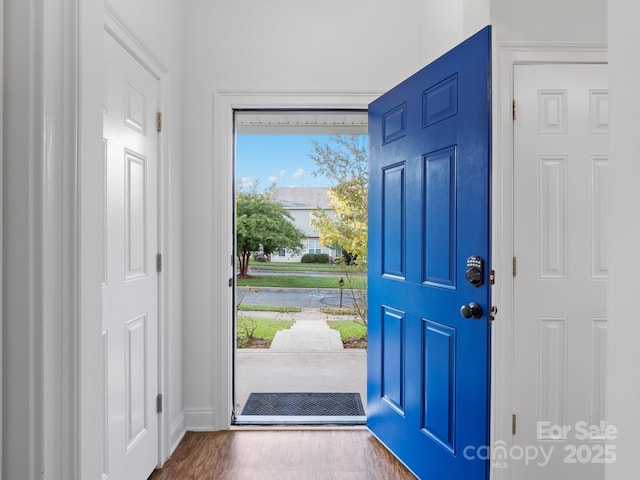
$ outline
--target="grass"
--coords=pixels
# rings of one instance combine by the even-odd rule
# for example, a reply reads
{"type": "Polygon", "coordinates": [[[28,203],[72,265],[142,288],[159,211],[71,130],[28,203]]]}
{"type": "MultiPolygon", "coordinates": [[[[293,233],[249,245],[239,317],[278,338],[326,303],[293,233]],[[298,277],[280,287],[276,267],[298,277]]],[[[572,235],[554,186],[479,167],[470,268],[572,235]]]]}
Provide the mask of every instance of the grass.
{"type": "Polygon", "coordinates": [[[301,312],[301,307],[293,306],[284,306],[262,305],[257,305],[239,304],[237,307],[238,311],[250,311],[271,312],[290,313],[294,313],[301,312]]]}
{"type": "Polygon", "coordinates": [[[264,287],[299,288],[338,288],[338,282],[341,277],[337,276],[321,276],[285,275],[263,275],[248,279],[237,278],[237,286],[264,287]]]}
{"type": "Polygon", "coordinates": [[[260,271],[299,272],[334,272],[338,275],[341,271],[341,266],[334,264],[311,264],[275,262],[256,262],[252,260],[250,263],[250,270],[256,271],[260,271]]]}
{"type": "Polygon", "coordinates": [[[353,321],[347,320],[340,320],[338,321],[331,321],[327,322],[330,327],[336,330],[340,333],[341,339],[344,342],[348,342],[354,340],[359,340],[367,338],[367,327],[353,321]]]}
{"type": "Polygon", "coordinates": [[[239,348],[245,347],[253,339],[262,340],[265,344],[267,348],[271,343],[277,331],[290,328],[294,322],[290,321],[266,319],[242,315],[237,317],[237,344],[239,348]]]}
{"type": "Polygon", "coordinates": [[[333,315],[357,315],[357,311],[355,309],[344,307],[326,307],[322,309],[322,313],[333,315]]]}

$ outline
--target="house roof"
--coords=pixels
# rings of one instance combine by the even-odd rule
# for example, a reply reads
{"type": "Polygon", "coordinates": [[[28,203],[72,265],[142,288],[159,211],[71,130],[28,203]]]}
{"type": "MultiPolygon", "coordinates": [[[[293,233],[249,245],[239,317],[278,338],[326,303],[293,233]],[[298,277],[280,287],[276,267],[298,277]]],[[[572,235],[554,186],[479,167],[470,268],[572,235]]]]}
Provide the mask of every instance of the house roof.
{"type": "Polygon", "coordinates": [[[321,187],[275,187],[272,191],[274,201],[286,208],[315,209],[319,207],[325,209],[331,208],[328,193],[329,189],[321,187]]]}

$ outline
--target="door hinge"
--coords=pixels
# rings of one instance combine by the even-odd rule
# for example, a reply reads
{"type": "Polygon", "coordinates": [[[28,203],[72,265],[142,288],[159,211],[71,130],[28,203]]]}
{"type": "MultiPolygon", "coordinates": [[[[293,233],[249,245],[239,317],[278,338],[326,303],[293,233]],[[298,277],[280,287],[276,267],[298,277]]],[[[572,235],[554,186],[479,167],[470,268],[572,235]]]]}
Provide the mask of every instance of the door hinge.
{"type": "Polygon", "coordinates": [[[162,254],[160,253],[159,252],[156,256],[156,272],[158,273],[162,272],[162,254]]]}
{"type": "Polygon", "coordinates": [[[156,115],[156,128],[158,133],[162,131],[162,127],[163,123],[162,121],[163,119],[162,112],[157,112],[156,115]]]}
{"type": "Polygon", "coordinates": [[[229,278],[228,283],[229,287],[233,287],[233,278],[229,278]]]}
{"type": "Polygon", "coordinates": [[[517,273],[517,257],[514,256],[513,259],[512,267],[513,277],[516,277],[517,273]]]}
{"type": "Polygon", "coordinates": [[[515,99],[513,99],[512,102],[512,119],[515,121],[517,118],[517,104],[515,99]]]}
{"type": "Polygon", "coordinates": [[[495,283],[495,270],[493,269],[491,269],[489,275],[489,279],[490,285],[494,285],[495,283]]]}
{"type": "Polygon", "coordinates": [[[517,424],[516,414],[512,414],[512,435],[516,436],[516,422],[517,424]]]}
{"type": "Polygon", "coordinates": [[[156,401],[156,405],[157,413],[162,413],[163,411],[163,395],[158,393],[156,401]]]}

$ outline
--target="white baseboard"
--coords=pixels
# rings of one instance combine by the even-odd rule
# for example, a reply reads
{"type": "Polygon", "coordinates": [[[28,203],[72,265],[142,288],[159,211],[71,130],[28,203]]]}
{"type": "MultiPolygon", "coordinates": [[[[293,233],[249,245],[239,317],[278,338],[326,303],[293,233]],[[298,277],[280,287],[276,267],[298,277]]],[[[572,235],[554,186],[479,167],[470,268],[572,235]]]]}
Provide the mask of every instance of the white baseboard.
{"type": "Polygon", "coordinates": [[[184,412],[178,416],[171,426],[169,441],[170,448],[167,456],[171,456],[176,449],[182,439],[187,431],[185,425],[185,414],[184,412]]]}
{"type": "Polygon", "coordinates": [[[184,427],[185,431],[213,431],[218,429],[215,426],[215,418],[216,416],[214,410],[200,410],[192,409],[194,410],[186,409],[184,415],[184,427]]]}

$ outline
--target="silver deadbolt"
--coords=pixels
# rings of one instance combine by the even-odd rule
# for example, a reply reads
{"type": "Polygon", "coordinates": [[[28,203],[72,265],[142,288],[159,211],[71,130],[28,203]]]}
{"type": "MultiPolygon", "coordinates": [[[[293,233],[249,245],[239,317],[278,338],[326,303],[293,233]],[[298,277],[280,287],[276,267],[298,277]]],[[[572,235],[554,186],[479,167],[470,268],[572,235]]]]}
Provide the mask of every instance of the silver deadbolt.
{"type": "Polygon", "coordinates": [[[482,317],[483,312],[481,306],[475,302],[470,302],[470,303],[461,307],[460,310],[461,315],[465,318],[471,318],[478,319],[482,317]]]}

